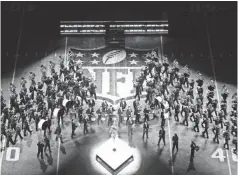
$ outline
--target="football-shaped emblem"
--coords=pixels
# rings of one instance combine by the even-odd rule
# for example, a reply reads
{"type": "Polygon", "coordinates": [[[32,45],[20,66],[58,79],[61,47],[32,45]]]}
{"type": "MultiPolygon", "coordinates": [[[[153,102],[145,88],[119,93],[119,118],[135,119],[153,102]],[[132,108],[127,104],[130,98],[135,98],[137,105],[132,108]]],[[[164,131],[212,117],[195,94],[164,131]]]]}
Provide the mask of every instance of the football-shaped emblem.
{"type": "Polygon", "coordinates": [[[115,50],[111,51],[107,53],[103,56],[102,60],[104,64],[114,64],[119,62],[125,59],[126,57],[126,51],[124,50],[115,50]]]}

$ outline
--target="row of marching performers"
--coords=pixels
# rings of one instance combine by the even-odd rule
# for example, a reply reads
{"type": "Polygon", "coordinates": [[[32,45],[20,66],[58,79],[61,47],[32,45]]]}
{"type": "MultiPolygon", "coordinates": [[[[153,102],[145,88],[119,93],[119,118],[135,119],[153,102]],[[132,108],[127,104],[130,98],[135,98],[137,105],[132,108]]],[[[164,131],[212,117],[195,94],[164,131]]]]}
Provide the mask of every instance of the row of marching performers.
{"type": "Polygon", "coordinates": [[[49,68],[47,68],[45,64],[40,66],[41,73],[41,77],[36,77],[35,72],[29,72],[29,79],[22,77],[19,84],[10,83],[9,92],[9,99],[4,99],[3,91],[1,89],[1,140],[5,137],[7,141],[5,146],[9,146],[9,143],[16,144],[18,136],[22,139],[23,137],[21,133],[23,129],[24,136],[26,136],[28,132],[32,134],[33,127],[38,131],[39,122],[42,120],[48,121],[47,128],[51,128],[51,122],[53,113],[60,113],[55,116],[62,116],[64,112],[68,113],[70,108],[65,106],[72,99],[79,95],[81,99],[80,103],[83,105],[83,102],[89,104],[88,96],[94,97],[94,99],[97,99],[96,92],[96,86],[91,77],[87,77],[83,74],[82,67],[77,65],[73,70],[71,66],[66,65],[63,58],[59,56],[60,66],[60,70],[56,69],[55,63],[49,61],[49,68]]]}
{"type": "Polygon", "coordinates": [[[147,65],[142,67],[140,75],[136,77],[134,84],[136,92],[135,97],[140,100],[143,91],[146,91],[146,104],[152,108],[157,107],[164,110],[157,116],[161,116],[161,126],[164,126],[164,117],[174,117],[175,121],[180,122],[186,126],[188,126],[190,120],[193,124],[193,130],[196,132],[200,132],[201,125],[204,129],[201,136],[209,138],[210,129],[214,135],[213,141],[219,144],[219,138],[218,136],[222,134],[225,140],[224,148],[229,149],[229,143],[233,135],[232,143],[235,145],[235,152],[236,154],[237,142],[237,94],[235,93],[230,97],[228,90],[225,85],[221,89],[219,97],[215,96],[217,89],[215,81],[211,77],[208,85],[205,85],[203,75],[198,71],[194,79],[190,76],[190,72],[187,65],[182,68],[181,69],[176,59],[170,64],[168,60],[165,56],[164,58],[157,58],[153,59],[147,58],[147,65]],[[231,105],[228,112],[228,99],[231,105]]]}

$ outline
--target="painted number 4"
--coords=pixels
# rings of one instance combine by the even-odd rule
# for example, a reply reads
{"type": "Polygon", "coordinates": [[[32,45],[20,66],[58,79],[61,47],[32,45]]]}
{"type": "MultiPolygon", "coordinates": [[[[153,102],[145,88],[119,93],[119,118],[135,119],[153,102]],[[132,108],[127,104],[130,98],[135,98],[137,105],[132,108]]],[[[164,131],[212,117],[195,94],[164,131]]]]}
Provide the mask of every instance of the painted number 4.
{"type": "MultiPolygon", "coordinates": [[[[211,155],[211,159],[212,158],[216,159],[215,158],[219,159],[220,162],[224,162],[224,161],[226,157],[225,155],[224,157],[224,153],[222,148],[217,148],[215,152],[211,155]]],[[[234,162],[238,162],[237,155],[233,153],[233,148],[231,151],[232,155],[232,159],[234,162]]]]}
{"type": "Polygon", "coordinates": [[[217,148],[215,152],[210,156],[215,159],[215,158],[219,159],[220,162],[224,162],[224,161],[226,157],[225,157],[222,149],[221,148],[217,148]]]}

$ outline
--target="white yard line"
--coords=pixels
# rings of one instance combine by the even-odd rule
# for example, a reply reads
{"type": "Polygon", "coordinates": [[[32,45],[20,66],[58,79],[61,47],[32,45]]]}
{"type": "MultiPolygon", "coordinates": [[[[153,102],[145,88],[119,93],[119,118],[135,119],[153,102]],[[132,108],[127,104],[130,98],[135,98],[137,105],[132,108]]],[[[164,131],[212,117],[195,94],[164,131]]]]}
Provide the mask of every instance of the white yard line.
{"type": "MultiPolygon", "coordinates": [[[[57,162],[57,168],[56,175],[58,175],[59,171],[59,167],[60,155],[60,150],[61,142],[59,137],[58,139],[58,147],[57,162]]],[[[65,55],[64,59],[65,59],[64,61],[67,65],[67,54],[68,56],[67,51],[67,47],[68,39],[66,36],[65,45],[65,55]]]]}
{"type": "MultiPolygon", "coordinates": [[[[20,30],[17,44],[16,57],[15,56],[14,68],[13,72],[12,83],[14,83],[15,77],[16,68],[18,57],[19,50],[20,46],[20,41],[22,33],[23,24],[24,14],[24,6],[23,6],[21,19],[20,20],[20,30]]],[[[2,174],[2,165],[3,157],[6,147],[5,149],[6,144],[6,139],[4,135],[4,138],[2,142],[1,148],[5,147],[4,148],[4,150],[2,150],[2,152],[0,154],[0,175],[2,174]]],[[[7,125],[8,121],[8,119],[6,122],[7,125]]]]}
{"type": "Polygon", "coordinates": [[[174,168],[173,161],[172,150],[171,137],[170,127],[170,123],[169,119],[167,119],[168,121],[168,129],[169,139],[170,153],[171,169],[172,175],[174,175],[174,168]]]}
{"type": "MultiPolygon", "coordinates": [[[[171,169],[172,175],[174,175],[174,167],[173,162],[172,149],[171,138],[170,123],[169,118],[167,119],[168,123],[168,128],[169,142],[170,157],[171,165],[171,169]]],[[[161,52],[163,58],[163,37],[162,36],[160,37],[161,43],[161,52]]]]}
{"type": "Polygon", "coordinates": [[[58,148],[57,161],[57,170],[56,174],[58,175],[59,171],[59,166],[60,152],[60,147],[61,145],[60,138],[58,138],[58,148]]]}
{"type": "MultiPolygon", "coordinates": [[[[218,88],[216,77],[215,66],[214,64],[212,51],[210,37],[208,30],[208,26],[206,21],[205,24],[206,22],[206,30],[208,41],[209,52],[212,66],[213,74],[213,76],[215,84],[217,97],[218,103],[218,109],[220,109],[220,98],[218,88]]],[[[230,162],[228,152],[226,149],[227,159],[228,169],[229,171],[229,175],[232,175],[231,170],[230,162]]],[[[204,13],[205,21],[206,19],[206,14],[204,13]]]]}
{"type": "Polygon", "coordinates": [[[24,13],[24,7],[23,5],[23,10],[21,19],[20,24],[20,29],[17,45],[16,56],[14,65],[14,69],[13,74],[12,83],[14,83],[15,73],[17,63],[19,51],[20,43],[22,32],[23,25],[24,13]]]}

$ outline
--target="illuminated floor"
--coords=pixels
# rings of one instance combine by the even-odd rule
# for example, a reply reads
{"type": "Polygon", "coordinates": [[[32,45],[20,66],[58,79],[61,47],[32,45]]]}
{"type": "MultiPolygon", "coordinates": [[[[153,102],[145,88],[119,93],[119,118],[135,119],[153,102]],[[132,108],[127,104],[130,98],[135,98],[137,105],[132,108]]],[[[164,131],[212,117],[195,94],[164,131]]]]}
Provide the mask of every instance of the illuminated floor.
{"type": "Polygon", "coordinates": [[[96,159],[96,160],[110,172],[113,174],[116,174],[123,169],[131,162],[134,160],[133,151],[133,150],[127,143],[122,140],[118,138],[117,138],[114,140],[111,138],[100,146],[96,151],[97,152],[96,159]]]}

